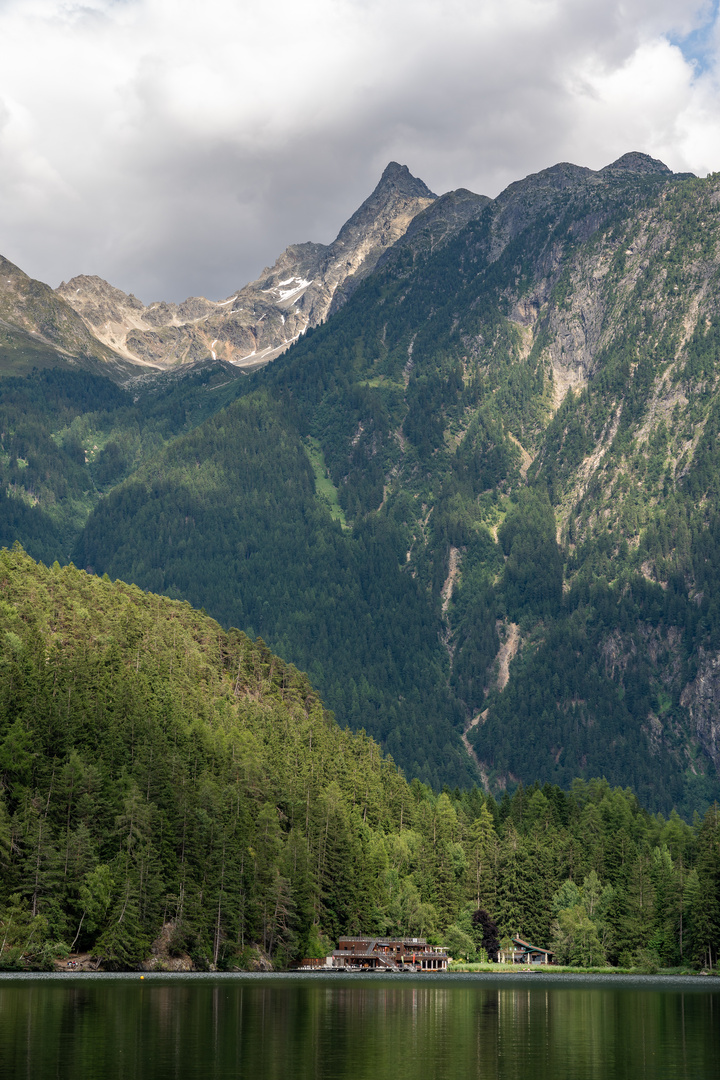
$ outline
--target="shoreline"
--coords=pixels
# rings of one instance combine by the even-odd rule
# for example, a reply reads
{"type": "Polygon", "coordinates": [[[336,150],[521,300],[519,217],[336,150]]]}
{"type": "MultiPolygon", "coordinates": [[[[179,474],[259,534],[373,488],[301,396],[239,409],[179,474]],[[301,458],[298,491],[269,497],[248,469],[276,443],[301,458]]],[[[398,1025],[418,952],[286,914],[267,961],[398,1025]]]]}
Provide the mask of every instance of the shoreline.
{"type": "Polygon", "coordinates": [[[623,977],[684,978],[718,977],[720,972],[705,970],[698,971],[686,968],[660,969],[653,971],[640,968],[625,968],[608,966],[597,966],[586,968],[549,964],[523,965],[501,965],[465,963],[454,965],[448,969],[448,974],[536,975],[541,974],[550,976],[571,975],[623,977]]]}
{"type": "Polygon", "coordinates": [[[543,965],[540,969],[515,968],[493,969],[488,965],[479,970],[464,964],[461,968],[445,972],[390,973],[330,971],[198,971],[175,971],[156,968],[150,971],[139,969],[111,971],[94,968],[55,969],[47,971],[12,969],[0,970],[0,981],[49,979],[55,981],[72,979],[157,981],[206,980],[257,979],[304,981],[316,981],[324,978],[336,982],[358,981],[374,983],[391,981],[395,983],[460,981],[467,982],[519,981],[527,982],[527,976],[535,976],[532,982],[563,981],[604,984],[621,982],[649,984],[678,983],[697,986],[709,979],[711,985],[718,980],[718,972],[662,971],[652,973],[628,969],[606,968],[601,969],[555,968],[543,965]]]}

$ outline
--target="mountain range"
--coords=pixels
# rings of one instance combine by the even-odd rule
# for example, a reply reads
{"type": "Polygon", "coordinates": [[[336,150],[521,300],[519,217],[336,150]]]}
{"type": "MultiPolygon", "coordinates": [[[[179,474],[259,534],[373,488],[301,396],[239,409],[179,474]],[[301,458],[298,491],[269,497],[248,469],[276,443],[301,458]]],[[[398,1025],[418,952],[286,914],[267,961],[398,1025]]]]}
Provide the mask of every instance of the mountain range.
{"type": "Polygon", "coordinates": [[[632,786],[646,806],[690,814],[720,795],[720,520],[718,516],[720,404],[720,178],[673,174],[660,161],[633,152],[598,171],[564,163],[516,182],[493,200],[461,189],[438,197],[403,167],[390,164],[375,191],[329,245],[290,246],[269,270],[226,300],[144,305],[97,278],[79,277],[51,291],[2,261],[0,364],[3,368],[0,541],[20,541],[34,557],[79,565],[203,607],[226,626],[239,626],[304,670],[342,724],[370,732],[407,772],[437,787],[481,782],[494,792],[537,781],[569,786],[573,778],[605,775],[611,783],[632,786]]]}
{"type": "Polygon", "coordinates": [[[89,331],[103,343],[132,362],[164,368],[170,365],[220,358],[247,368],[275,359],[308,329],[321,323],[374,267],[380,255],[402,236],[415,215],[432,204],[437,197],[405,167],[393,162],[385,170],[376,189],[343,227],[332,245],[305,243],[289,246],[270,268],[265,268],[258,279],[240,288],[232,296],[217,302],[194,296],[179,304],[156,302],[147,306],[97,277],[80,276],[60,285],[57,292],[82,318],[89,331]]]}

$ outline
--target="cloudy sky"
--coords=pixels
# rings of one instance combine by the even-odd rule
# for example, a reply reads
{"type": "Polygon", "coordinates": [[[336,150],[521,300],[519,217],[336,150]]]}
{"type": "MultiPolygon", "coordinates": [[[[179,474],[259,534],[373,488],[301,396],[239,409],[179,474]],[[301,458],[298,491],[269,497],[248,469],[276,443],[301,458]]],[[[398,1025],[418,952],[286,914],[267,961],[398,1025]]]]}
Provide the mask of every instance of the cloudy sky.
{"type": "Polygon", "coordinates": [[[328,241],[372,189],[389,159],[404,163],[438,193],[462,186],[494,197],[507,183],[564,159],[598,169],[632,148],[648,152],[673,168],[703,174],[720,169],[720,24],[717,0],[304,0],[253,0],[0,0],[0,253],[52,286],[78,273],[96,273],[147,302],[199,294],[221,299],[258,274],[289,242],[328,241]]]}

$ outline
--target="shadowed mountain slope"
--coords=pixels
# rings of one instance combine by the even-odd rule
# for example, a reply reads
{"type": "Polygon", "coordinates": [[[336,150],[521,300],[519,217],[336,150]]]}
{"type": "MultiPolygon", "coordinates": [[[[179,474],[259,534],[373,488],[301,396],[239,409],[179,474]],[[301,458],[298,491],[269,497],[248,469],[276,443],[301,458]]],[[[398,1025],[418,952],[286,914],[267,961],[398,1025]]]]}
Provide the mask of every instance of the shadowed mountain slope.
{"type": "MultiPolygon", "coordinates": [[[[518,182],[490,202],[459,192],[432,202],[335,314],[266,368],[222,390],[224,408],[199,424],[190,423],[106,487],[75,546],[76,562],[193,600],[222,619],[261,634],[282,655],[306,668],[340,720],[373,733],[407,770],[440,785],[479,777],[493,790],[537,780],[562,784],[603,772],[613,784],[632,785],[646,806],[700,810],[720,792],[716,676],[720,646],[716,502],[720,471],[717,456],[720,188],[717,180],[675,175],[646,155],[630,154],[598,172],[563,163],[518,182]]],[[[133,391],[140,430],[151,398],[156,419],[161,403],[156,386],[133,391]]],[[[166,416],[181,408],[182,387],[173,383],[166,416]]]]}

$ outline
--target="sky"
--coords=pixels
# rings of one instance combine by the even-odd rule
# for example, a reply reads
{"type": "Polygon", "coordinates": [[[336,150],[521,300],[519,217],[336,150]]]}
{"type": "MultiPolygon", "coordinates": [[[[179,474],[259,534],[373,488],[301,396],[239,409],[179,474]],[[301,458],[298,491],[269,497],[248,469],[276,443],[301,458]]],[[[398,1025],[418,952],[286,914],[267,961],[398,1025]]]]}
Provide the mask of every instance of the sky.
{"type": "Polygon", "coordinates": [[[258,275],[289,244],[309,240],[328,243],[376,184],[388,160],[404,163],[438,193],[462,186],[494,198],[508,183],[563,160],[598,169],[630,150],[647,152],[675,169],[703,175],[720,169],[720,25],[717,0],[304,0],[253,0],[0,0],[0,254],[52,286],[81,273],[97,274],[143,300],[179,301],[192,294],[221,300],[258,275]]]}

